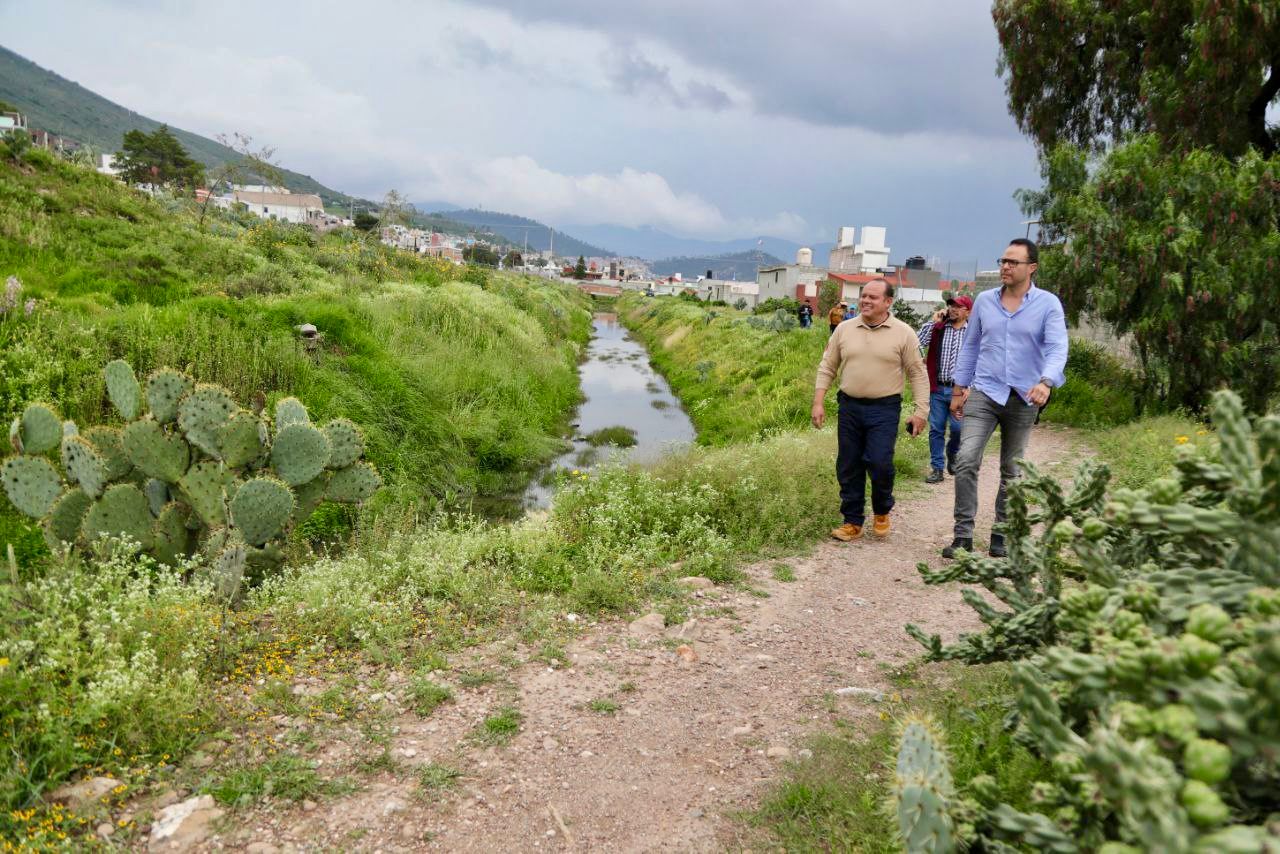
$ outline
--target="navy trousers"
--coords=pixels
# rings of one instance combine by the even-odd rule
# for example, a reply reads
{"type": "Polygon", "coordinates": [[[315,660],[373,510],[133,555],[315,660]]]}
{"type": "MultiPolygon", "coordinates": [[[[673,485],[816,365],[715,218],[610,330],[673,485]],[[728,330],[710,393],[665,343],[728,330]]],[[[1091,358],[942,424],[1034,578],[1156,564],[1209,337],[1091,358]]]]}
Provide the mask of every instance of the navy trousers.
{"type": "Polygon", "coordinates": [[[845,522],[861,526],[865,521],[865,487],[869,475],[871,483],[871,502],[874,515],[888,514],[894,505],[893,490],[895,475],[893,456],[901,410],[901,395],[871,400],[849,397],[841,391],[838,395],[838,447],[836,471],[840,487],[841,511],[845,522]]]}

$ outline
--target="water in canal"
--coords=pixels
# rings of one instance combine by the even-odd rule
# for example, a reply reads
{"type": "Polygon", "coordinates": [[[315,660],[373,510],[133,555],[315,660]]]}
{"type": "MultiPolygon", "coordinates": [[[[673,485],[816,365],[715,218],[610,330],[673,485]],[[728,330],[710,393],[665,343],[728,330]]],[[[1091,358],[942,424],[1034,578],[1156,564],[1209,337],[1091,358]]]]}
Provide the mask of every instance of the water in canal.
{"type": "Polygon", "coordinates": [[[593,319],[594,333],[587,349],[585,361],[579,366],[580,388],[585,398],[573,418],[572,448],[553,461],[544,476],[536,478],[525,493],[523,501],[526,510],[544,507],[550,503],[557,473],[561,470],[587,470],[614,457],[641,463],[655,461],[669,451],[689,445],[695,437],[693,425],[663,377],[650,366],[646,349],[629,335],[614,313],[596,313],[593,319]],[[598,430],[616,426],[627,427],[634,431],[636,444],[624,450],[611,445],[592,446],[585,438],[598,430]]]}

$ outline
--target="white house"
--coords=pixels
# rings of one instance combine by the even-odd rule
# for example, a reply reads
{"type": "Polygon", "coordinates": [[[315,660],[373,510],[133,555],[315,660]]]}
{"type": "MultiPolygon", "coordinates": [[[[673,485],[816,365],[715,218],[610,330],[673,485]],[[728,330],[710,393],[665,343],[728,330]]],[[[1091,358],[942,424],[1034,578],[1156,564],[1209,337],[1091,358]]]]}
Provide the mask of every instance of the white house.
{"type": "Polygon", "coordinates": [[[836,244],[829,253],[828,266],[831,271],[845,273],[873,273],[889,264],[890,249],[885,244],[886,228],[876,226],[862,226],[862,242],[855,241],[856,229],[850,226],[843,226],[838,229],[836,244]]]}
{"type": "Polygon", "coordinates": [[[773,298],[785,298],[802,299],[808,297],[816,298],[818,284],[827,279],[828,268],[812,265],[812,250],[803,247],[797,251],[796,263],[781,266],[760,268],[757,272],[757,302],[773,298]]]}
{"type": "Polygon", "coordinates": [[[314,194],[305,194],[265,192],[242,190],[235,190],[227,201],[245,204],[249,211],[262,218],[275,219],[302,224],[307,224],[324,216],[323,203],[319,196],[314,194]]]}

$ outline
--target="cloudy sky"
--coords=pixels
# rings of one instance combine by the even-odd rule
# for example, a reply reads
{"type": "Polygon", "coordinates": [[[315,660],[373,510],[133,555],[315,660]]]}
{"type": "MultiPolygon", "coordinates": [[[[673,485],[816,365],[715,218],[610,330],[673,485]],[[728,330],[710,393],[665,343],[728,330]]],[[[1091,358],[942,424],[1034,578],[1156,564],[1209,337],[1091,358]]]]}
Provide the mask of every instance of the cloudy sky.
{"type": "Polygon", "coordinates": [[[276,147],[281,163],[345,191],[376,198],[393,187],[415,200],[447,201],[530,216],[553,223],[650,225],[690,238],[736,238],[766,234],[804,242],[831,241],[837,225],[885,225],[895,262],[918,253],[962,265],[997,256],[1007,237],[1023,231],[1012,191],[1039,183],[1033,149],[1006,113],[988,0],[801,0],[647,0],[395,0],[279,2],[0,0],[0,44],[137,112],[210,136],[236,130],[276,147]]]}

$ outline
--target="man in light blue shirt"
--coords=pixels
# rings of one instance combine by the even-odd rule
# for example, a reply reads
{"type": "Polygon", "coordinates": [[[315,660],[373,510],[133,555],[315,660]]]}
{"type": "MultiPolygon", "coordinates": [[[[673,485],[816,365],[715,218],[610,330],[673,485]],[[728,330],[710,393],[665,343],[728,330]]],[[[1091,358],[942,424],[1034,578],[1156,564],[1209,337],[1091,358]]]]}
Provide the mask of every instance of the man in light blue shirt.
{"type": "MultiPolygon", "coordinates": [[[[1001,429],[1001,478],[995,506],[996,524],[1004,522],[1007,487],[1021,473],[1016,461],[1023,457],[1036,416],[1054,388],[1064,384],[1068,339],[1063,309],[1057,296],[1033,286],[1033,276],[1038,266],[1038,249],[1033,242],[1020,238],[1012,241],[999,260],[1002,288],[981,293],[975,302],[955,371],[951,407],[952,413],[965,420],[955,467],[954,541],[943,550],[943,557],[953,557],[961,548],[972,552],[979,469],[987,443],[997,426],[1001,429]]],[[[1003,534],[992,532],[989,552],[994,558],[1007,555],[1003,534]]]]}

